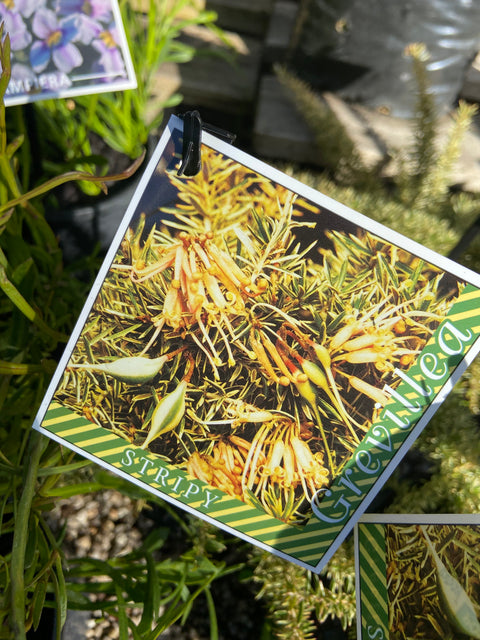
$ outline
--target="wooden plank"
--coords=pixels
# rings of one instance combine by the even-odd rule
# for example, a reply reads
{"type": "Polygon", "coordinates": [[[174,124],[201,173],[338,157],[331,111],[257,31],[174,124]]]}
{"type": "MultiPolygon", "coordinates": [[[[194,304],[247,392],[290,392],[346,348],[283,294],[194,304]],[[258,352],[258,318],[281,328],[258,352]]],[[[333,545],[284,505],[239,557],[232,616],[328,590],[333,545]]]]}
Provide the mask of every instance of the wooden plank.
{"type": "MultiPolygon", "coordinates": [[[[315,142],[311,131],[296,108],[291,98],[276,77],[272,75],[262,78],[259,94],[253,138],[253,145],[256,153],[268,157],[321,166],[321,156],[315,142]]],[[[372,165],[383,158],[385,151],[367,129],[364,120],[352,108],[343,101],[331,94],[322,94],[323,100],[336,115],[358,148],[365,163],[372,165]]]]}
{"type": "Polygon", "coordinates": [[[290,46],[292,36],[296,21],[299,8],[299,3],[294,0],[277,0],[275,3],[266,35],[263,57],[264,63],[271,63],[279,61],[284,61],[290,46]]]}
{"type": "Polygon", "coordinates": [[[206,0],[206,8],[215,11],[219,17],[216,23],[222,28],[240,33],[257,36],[263,36],[267,30],[274,2],[271,0],[206,0]]]}
{"type": "Polygon", "coordinates": [[[176,64],[164,65],[157,71],[152,98],[152,109],[175,91],[180,91],[186,104],[237,114],[252,113],[256,98],[256,89],[260,71],[262,42],[254,38],[231,33],[226,34],[232,46],[228,48],[223,41],[203,27],[191,27],[182,36],[182,40],[195,47],[198,53],[192,61],[180,65],[176,64]]]}
{"type": "MultiPolygon", "coordinates": [[[[265,76],[261,82],[252,142],[255,154],[265,157],[320,166],[319,153],[310,130],[275,76],[265,76]]],[[[322,93],[321,97],[345,128],[365,163],[371,165],[381,160],[389,161],[392,152],[406,152],[414,142],[412,121],[379,113],[378,111],[356,104],[349,104],[334,94],[322,93]]],[[[460,185],[465,191],[480,192],[480,116],[464,137],[459,162],[453,167],[449,177],[450,185],[460,185]]],[[[451,115],[447,114],[438,120],[438,145],[445,144],[452,123],[451,115]]],[[[399,168],[391,160],[384,170],[385,175],[394,176],[399,168]]]]}
{"type": "Polygon", "coordinates": [[[267,75],[262,78],[260,85],[252,142],[254,151],[257,155],[268,158],[283,159],[294,162],[318,164],[318,153],[313,142],[311,132],[297,112],[276,77],[271,75],[267,75]]]}

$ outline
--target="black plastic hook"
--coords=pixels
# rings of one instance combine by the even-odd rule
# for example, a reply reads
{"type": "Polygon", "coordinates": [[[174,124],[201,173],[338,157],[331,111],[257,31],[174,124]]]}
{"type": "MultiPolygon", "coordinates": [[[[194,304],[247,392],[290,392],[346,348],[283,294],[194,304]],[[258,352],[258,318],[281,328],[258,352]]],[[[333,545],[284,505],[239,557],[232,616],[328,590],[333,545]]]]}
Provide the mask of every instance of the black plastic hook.
{"type": "Polygon", "coordinates": [[[193,111],[189,111],[180,116],[183,120],[184,125],[183,130],[182,162],[177,172],[178,177],[183,175],[190,177],[198,174],[201,169],[201,157],[202,129],[221,138],[226,142],[233,143],[236,137],[236,135],[203,122],[198,111],[193,111]]]}
{"type": "Polygon", "coordinates": [[[184,121],[183,134],[182,162],[177,174],[179,176],[184,175],[188,177],[198,174],[201,168],[201,151],[202,121],[199,112],[195,110],[187,112],[183,115],[183,123],[184,121]]]}

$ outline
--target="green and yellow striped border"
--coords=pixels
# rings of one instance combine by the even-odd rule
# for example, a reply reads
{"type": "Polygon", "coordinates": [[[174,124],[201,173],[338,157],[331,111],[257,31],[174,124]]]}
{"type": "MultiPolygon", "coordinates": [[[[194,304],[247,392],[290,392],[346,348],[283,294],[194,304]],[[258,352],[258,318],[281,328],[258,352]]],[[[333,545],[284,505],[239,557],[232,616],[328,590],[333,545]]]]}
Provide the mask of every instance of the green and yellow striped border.
{"type": "Polygon", "coordinates": [[[262,541],[269,546],[275,543],[276,536],[288,526],[257,508],[247,505],[241,501],[213,488],[183,471],[165,463],[153,454],[129,443],[109,430],[99,426],[78,415],[68,408],[56,402],[51,402],[41,427],[87,454],[101,465],[125,472],[148,489],[153,489],[169,496],[195,510],[210,516],[221,523],[244,534],[262,541]],[[191,483],[199,487],[198,493],[185,495],[191,483]],[[213,496],[215,509],[205,504],[213,496]]]}
{"type": "Polygon", "coordinates": [[[360,595],[359,600],[360,609],[357,613],[360,619],[361,629],[361,638],[380,638],[387,639],[389,635],[388,630],[388,595],[386,571],[386,552],[385,525],[376,523],[370,523],[358,522],[356,535],[358,559],[358,575],[359,583],[357,587],[360,595]]]}

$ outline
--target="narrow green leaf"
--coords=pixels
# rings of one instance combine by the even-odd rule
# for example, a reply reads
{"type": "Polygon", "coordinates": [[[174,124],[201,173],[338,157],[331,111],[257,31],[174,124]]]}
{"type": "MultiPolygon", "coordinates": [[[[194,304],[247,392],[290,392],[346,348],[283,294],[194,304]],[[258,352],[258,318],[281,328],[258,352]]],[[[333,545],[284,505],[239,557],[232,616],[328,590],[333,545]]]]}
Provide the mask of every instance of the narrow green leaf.
{"type": "Polygon", "coordinates": [[[18,290],[8,278],[4,267],[0,265],[0,287],[5,294],[22,313],[42,331],[57,341],[66,342],[69,337],[50,328],[43,320],[40,316],[38,312],[34,310],[31,306],[18,290]]]}
{"type": "Polygon", "coordinates": [[[57,626],[56,625],[57,640],[61,640],[61,631],[65,623],[67,614],[67,594],[64,574],[60,556],[57,553],[55,561],[55,565],[56,571],[51,573],[53,580],[54,588],[56,599],[56,610],[57,614],[56,618],[57,626]]]}
{"type": "Polygon", "coordinates": [[[382,263],[383,267],[388,274],[390,279],[393,284],[394,288],[398,289],[400,285],[398,278],[398,274],[391,267],[388,262],[380,252],[378,255],[378,261],[382,263]]]}
{"type": "Polygon", "coordinates": [[[25,550],[27,542],[29,516],[35,489],[36,476],[40,459],[45,447],[46,442],[38,432],[31,432],[29,439],[29,464],[26,469],[23,491],[15,513],[16,518],[11,560],[12,591],[11,596],[11,613],[12,625],[16,640],[26,640],[25,617],[25,584],[24,579],[25,563],[25,550]]]}
{"type": "Polygon", "coordinates": [[[156,573],[156,566],[153,557],[150,553],[146,553],[145,557],[147,565],[147,582],[145,591],[144,606],[141,620],[137,628],[140,634],[150,631],[153,625],[154,617],[158,613],[160,599],[159,584],[156,573]]]}
{"type": "Polygon", "coordinates": [[[92,462],[88,460],[80,460],[73,463],[55,466],[48,466],[40,468],[38,473],[38,477],[44,477],[54,475],[64,475],[73,471],[76,471],[92,465],[92,462]]]}
{"type": "Polygon", "coordinates": [[[0,213],[17,205],[24,205],[30,200],[44,194],[61,185],[69,182],[81,180],[102,184],[106,182],[126,179],[133,175],[143,162],[146,152],[144,151],[127,169],[120,173],[100,177],[92,175],[86,172],[78,171],[70,171],[47,181],[26,193],[19,196],[0,206],[0,213]]]}
{"type": "MultiPolygon", "coordinates": [[[[30,515],[28,527],[28,533],[25,551],[25,569],[30,568],[34,562],[37,551],[38,518],[32,513],[30,515]]],[[[28,583],[28,579],[26,579],[27,585],[28,583]]]]}
{"type": "Polygon", "coordinates": [[[210,640],[218,640],[219,637],[218,632],[218,623],[214,601],[211,592],[210,587],[206,587],[205,591],[205,595],[207,603],[207,608],[209,616],[210,626],[210,640]]]}
{"type": "Polygon", "coordinates": [[[115,584],[115,591],[117,598],[117,617],[119,625],[119,640],[129,640],[129,630],[128,617],[126,611],[126,604],[125,600],[123,596],[121,587],[117,584],[115,584]]]}
{"type": "Polygon", "coordinates": [[[51,497],[66,498],[102,490],[104,488],[102,484],[94,482],[88,482],[86,483],[80,483],[63,487],[57,487],[49,490],[42,494],[45,497],[51,497]]]}
{"type": "Polygon", "coordinates": [[[47,586],[48,582],[46,578],[42,578],[41,580],[37,581],[33,595],[32,600],[32,619],[33,629],[36,630],[40,622],[42,614],[44,607],[47,590],[47,586]]]}
{"type": "Polygon", "coordinates": [[[12,280],[18,287],[32,267],[34,263],[32,256],[30,256],[22,262],[16,266],[12,273],[12,280]]]}
{"type": "MultiPolygon", "coordinates": [[[[185,611],[189,608],[194,601],[211,583],[221,572],[221,568],[217,568],[208,576],[207,576],[201,585],[185,599],[181,606],[178,607],[170,606],[161,618],[153,631],[150,635],[146,636],[145,640],[156,640],[159,634],[166,629],[183,615],[185,611]]],[[[181,582],[176,590],[175,606],[178,603],[179,599],[182,595],[184,590],[179,587],[185,586],[181,582]]],[[[186,564],[184,574],[184,581],[188,574],[190,567],[186,564]]]]}
{"type": "Polygon", "coordinates": [[[337,277],[335,281],[335,287],[340,290],[343,286],[347,272],[348,265],[348,261],[345,260],[342,265],[337,277]]]}
{"type": "Polygon", "coordinates": [[[25,138],[24,134],[17,135],[7,146],[6,150],[6,154],[9,159],[11,159],[23,143],[25,138]]]}
{"type": "Polygon", "coordinates": [[[11,362],[0,360],[0,375],[25,375],[34,373],[45,372],[44,367],[40,364],[35,364],[19,363],[11,362]]]}

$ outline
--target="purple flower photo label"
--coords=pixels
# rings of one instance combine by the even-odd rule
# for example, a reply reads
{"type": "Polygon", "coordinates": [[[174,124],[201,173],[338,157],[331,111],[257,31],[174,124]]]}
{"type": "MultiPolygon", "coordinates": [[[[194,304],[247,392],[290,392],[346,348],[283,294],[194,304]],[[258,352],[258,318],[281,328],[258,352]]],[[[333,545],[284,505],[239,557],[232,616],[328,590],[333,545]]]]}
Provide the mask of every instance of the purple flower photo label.
{"type": "Polygon", "coordinates": [[[77,47],[73,43],[68,43],[63,46],[54,49],[52,53],[52,58],[55,65],[58,70],[68,74],[75,68],[80,66],[83,61],[83,57],[77,47]]]}
{"type": "Polygon", "coordinates": [[[41,9],[35,13],[32,23],[33,34],[39,38],[32,46],[30,52],[30,61],[33,68],[36,72],[41,72],[46,68],[51,58],[59,70],[69,73],[72,69],[81,65],[83,60],[79,50],[71,41],[75,39],[78,33],[77,22],[75,16],[59,20],[54,11],[47,9],[41,9]]]}
{"type": "Polygon", "coordinates": [[[7,9],[4,3],[0,3],[0,21],[4,23],[6,32],[10,35],[10,44],[12,52],[20,51],[27,48],[32,41],[32,37],[22,17],[19,13],[15,13],[7,9]]]}
{"type": "Polygon", "coordinates": [[[20,93],[29,92],[35,88],[36,82],[36,76],[29,65],[27,65],[20,63],[12,63],[12,70],[11,79],[6,91],[5,96],[7,101],[9,96],[13,96],[20,93]]]}
{"type": "Polygon", "coordinates": [[[83,14],[76,14],[78,29],[78,35],[77,40],[83,44],[88,45],[102,32],[105,27],[101,22],[83,14]]]}
{"type": "Polygon", "coordinates": [[[25,18],[29,18],[33,15],[35,11],[46,6],[47,0],[15,0],[14,4],[17,9],[25,18]]]}
{"type": "Polygon", "coordinates": [[[36,10],[45,6],[47,0],[0,0],[0,11],[3,6],[4,11],[12,15],[20,15],[24,18],[29,18],[34,12],[36,10]]]}
{"type": "Polygon", "coordinates": [[[108,24],[112,18],[111,3],[104,0],[57,0],[56,5],[56,11],[61,15],[83,14],[85,16],[90,18],[95,21],[100,21],[108,24]]]}
{"type": "Polygon", "coordinates": [[[0,21],[4,22],[11,41],[12,76],[5,97],[6,106],[30,102],[48,98],[76,96],[115,90],[131,89],[137,86],[134,69],[117,0],[0,0],[0,21]]]}
{"type": "Polygon", "coordinates": [[[93,66],[93,70],[106,75],[106,81],[108,77],[117,76],[125,76],[125,65],[117,41],[117,32],[113,25],[112,28],[101,32],[98,38],[92,42],[92,47],[97,50],[100,55],[99,59],[93,66]]]}
{"type": "Polygon", "coordinates": [[[10,36],[11,48],[12,52],[19,51],[26,49],[33,39],[24,20],[29,18],[35,10],[45,5],[45,0],[0,0],[0,21],[5,24],[5,30],[10,36]]]}

